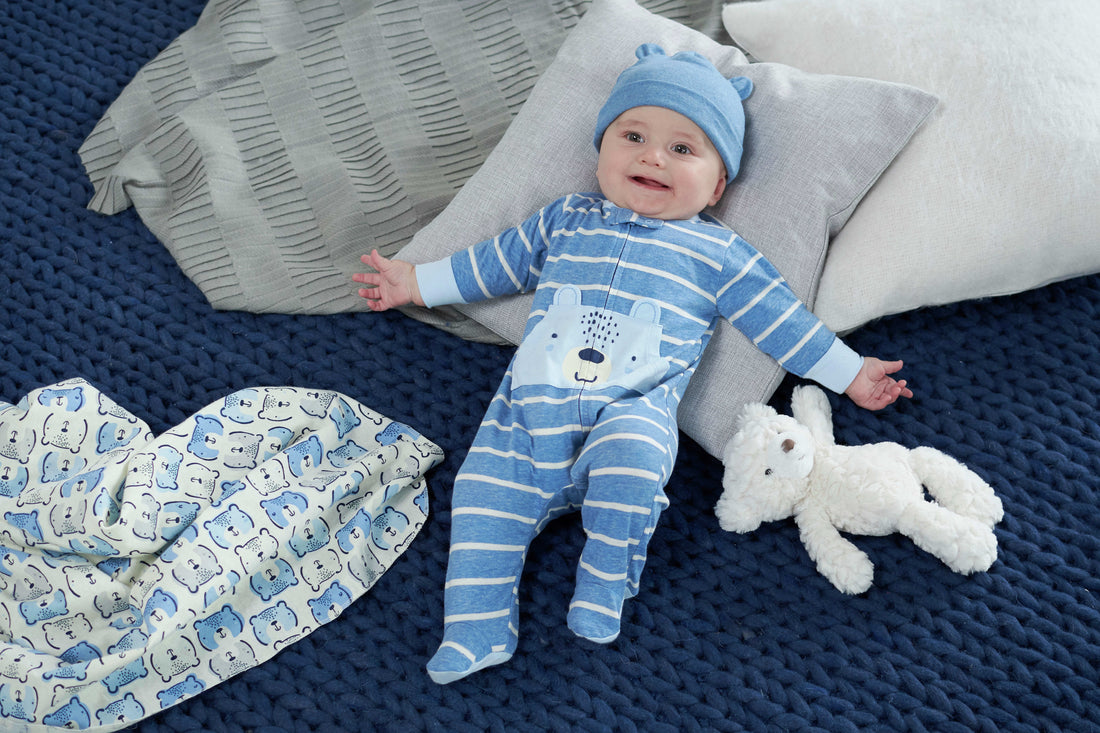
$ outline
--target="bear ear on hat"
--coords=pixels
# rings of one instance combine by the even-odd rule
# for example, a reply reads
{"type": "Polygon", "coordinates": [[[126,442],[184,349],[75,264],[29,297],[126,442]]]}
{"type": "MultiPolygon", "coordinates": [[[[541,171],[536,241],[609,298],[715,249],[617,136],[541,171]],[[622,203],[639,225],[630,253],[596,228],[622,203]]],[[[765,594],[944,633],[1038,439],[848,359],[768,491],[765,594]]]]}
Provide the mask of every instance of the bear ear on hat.
{"type": "Polygon", "coordinates": [[[747,99],[751,94],[753,90],[753,84],[750,78],[740,76],[729,79],[731,85],[742,100],[747,99]]]}
{"type": "Polygon", "coordinates": [[[640,60],[652,56],[665,56],[666,54],[662,47],[653,43],[643,43],[637,47],[635,52],[636,58],[640,60]]]}

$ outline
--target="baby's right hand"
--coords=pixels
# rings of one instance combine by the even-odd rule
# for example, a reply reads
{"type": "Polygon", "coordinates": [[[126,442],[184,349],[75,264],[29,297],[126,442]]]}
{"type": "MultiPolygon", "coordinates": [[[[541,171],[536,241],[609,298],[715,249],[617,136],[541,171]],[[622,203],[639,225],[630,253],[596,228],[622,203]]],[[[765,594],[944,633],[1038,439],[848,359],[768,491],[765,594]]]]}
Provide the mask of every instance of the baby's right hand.
{"type": "Polygon", "coordinates": [[[382,257],[375,248],[369,255],[361,256],[361,261],[377,271],[369,273],[354,273],[352,280],[370,286],[358,289],[358,295],[368,300],[369,307],[375,312],[412,303],[423,307],[424,303],[420,295],[413,264],[400,260],[392,260],[382,257]]]}

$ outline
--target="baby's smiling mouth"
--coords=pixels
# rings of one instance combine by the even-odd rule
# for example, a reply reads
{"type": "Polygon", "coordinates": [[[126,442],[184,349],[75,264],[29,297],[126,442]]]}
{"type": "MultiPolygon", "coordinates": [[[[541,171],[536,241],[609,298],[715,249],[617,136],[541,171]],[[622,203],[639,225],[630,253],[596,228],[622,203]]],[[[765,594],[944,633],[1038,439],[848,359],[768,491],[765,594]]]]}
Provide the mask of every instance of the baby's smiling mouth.
{"type": "Polygon", "coordinates": [[[629,178],[633,183],[649,189],[664,190],[669,188],[668,186],[656,180],[642,176],[633,176],[629,178]]]}

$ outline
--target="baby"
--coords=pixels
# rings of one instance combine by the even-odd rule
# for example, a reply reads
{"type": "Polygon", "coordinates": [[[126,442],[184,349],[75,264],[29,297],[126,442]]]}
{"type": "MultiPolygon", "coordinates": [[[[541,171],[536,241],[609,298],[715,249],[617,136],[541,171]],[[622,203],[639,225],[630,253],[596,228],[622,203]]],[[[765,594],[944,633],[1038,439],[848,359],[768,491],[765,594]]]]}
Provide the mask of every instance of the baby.
{"type": "Polygon", "coordinates": [[[417,266],[371,253],[361,259],[376,271],[353,276],[375,312],[410,303],[430,306],[464,302],[537,289],[524,336],[455,479],[442,644],[426,666],[433,681],[447,683],[511,658],[518,641],[518,585],[529,543],[552,518],[579,509],[586,536],[566,623],[578,635],[603,644],[618,637],[623,601],[637,593],[649,539],[668,500],[664,492],[678,448],[677,407],[720,318],[726,318],[788,371],[814,380],[871,410],[913,394],[894,374],[903,364],[857,355],[805,308],[767,259],[703,209],[716,204],[739,169],[744,133],[743,99],[752,92],[749,78],[727,79],[702,56],[688,51],[668,57],[658,45],[646,44],[637,49],[637,62],[622,73],[596,120],[598,194],[572,194],[551,203],[518,226],[444,260],[417,266]]]}

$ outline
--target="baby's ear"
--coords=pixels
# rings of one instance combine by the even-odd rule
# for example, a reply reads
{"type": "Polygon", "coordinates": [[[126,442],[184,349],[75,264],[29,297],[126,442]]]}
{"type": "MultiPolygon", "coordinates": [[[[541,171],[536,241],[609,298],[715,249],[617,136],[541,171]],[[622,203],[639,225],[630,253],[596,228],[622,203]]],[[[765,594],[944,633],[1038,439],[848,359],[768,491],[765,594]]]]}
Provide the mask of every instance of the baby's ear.
{"type": "Polygon", "coordinates": [[[729,81],[740,97],[743,100],[750,96],[753,90],[753,83],[750,78],[740,76],[729,79],[729,81]]]}

